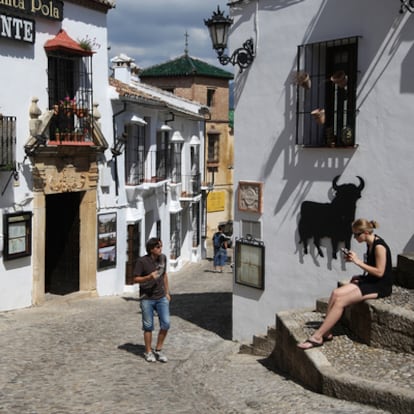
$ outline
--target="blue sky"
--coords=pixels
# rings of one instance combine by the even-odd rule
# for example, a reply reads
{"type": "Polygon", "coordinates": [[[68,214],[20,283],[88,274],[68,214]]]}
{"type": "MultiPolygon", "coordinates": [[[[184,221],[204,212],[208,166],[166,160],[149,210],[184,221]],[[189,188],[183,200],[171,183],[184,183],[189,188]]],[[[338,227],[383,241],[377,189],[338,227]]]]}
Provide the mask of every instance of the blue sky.
{"type": "MultiPolygon", "coordinates": [[[[204,19],[211,18],[212,12],[216,10],[218,5],[227,15],[229,10],[226,4],[227,0],[117,0],[116,8],[109,11],[108,16],[108,39],[110,47],[109,54],[110,58],[123,53],[135,59],[135,63],[142,68],[146,68],[152,65],[162,63],[183,54],[185,47],[185,33],[188,32],[188,49],[190,55],[220,67],[220,65],[212,48],[207,28],[204,24],[204,19]]],[[[232,65],[221,68],[233,72],[232,65]]]]}

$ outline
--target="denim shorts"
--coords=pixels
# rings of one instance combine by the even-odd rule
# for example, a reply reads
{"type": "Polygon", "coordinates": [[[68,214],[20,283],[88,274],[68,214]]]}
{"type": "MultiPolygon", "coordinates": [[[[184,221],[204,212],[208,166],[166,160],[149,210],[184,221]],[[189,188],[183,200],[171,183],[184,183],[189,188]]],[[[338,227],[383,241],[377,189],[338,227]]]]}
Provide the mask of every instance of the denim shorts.
{"type": "Polygon", "coordinates": [[[221,267],[225,265],[227,260],[227,250],[223,248],[218,248],[214,256],[214,266],[219,266],[221,267]]]}
{"type": "Polygon", "coordinates": [[[158,315],[160,327],[161,330],[168,330],[170,327],[170,321],[169,302],[166,296],[165,296],[160,299],[145,299],[141,300],[140,305],[142,313],[142,329],[145,331],[154,331],[154,311],[156,311],[158,315]]]}

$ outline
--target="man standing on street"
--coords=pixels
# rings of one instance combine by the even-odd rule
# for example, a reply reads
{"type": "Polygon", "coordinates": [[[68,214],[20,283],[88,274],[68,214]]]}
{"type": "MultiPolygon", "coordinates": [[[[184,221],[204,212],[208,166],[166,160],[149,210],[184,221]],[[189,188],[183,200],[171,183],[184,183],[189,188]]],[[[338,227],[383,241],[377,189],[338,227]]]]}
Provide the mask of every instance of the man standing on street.
{"type": "Polygon", "coordinates": [[[139,258],[136,264],[134,272],[134,281],[140,284],[140,296],[141,300],[140,304],[142,313],[142,325],[144,333],[145,352],[144,357],[147,362],[154,362],[158,359],[161,362],[167,362],[167,358],[162,352],[164,341],[170,327],[170,318],[169,303],[171,299],[169,292],[168,276],[166,270],[166,257],[162,252],[162,242],[157,238],[151,238],[147,241],[146,248],[147,254],[139,258]],[[154,312],[157,312],[159,320],[160,327],[155,350],[152,350],[152,333],[154,329],[154,312]]]}
{"type": "Polygon", "coordinates": [[[228,239],[224,233],[224,225],[219,225],[218,230],[213,236],[213,240],[214,256],[213,260],[214,266],[214,271],[221,273],[223,272],[223,268],[227,260],[227,255],[228,239]]]}

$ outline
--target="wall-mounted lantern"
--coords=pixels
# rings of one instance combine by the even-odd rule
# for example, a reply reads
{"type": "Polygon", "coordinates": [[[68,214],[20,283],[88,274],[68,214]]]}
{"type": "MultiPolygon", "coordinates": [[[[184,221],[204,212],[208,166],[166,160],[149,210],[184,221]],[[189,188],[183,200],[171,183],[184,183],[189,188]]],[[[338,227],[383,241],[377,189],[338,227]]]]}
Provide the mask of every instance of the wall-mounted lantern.
{"type": "Polygon", "coordinates": [[[198,136],[194,135],[192,135],[192,136],[189,143],[192,146],[198,146],[202,143],[201,142],[198,136]]]}
{"type": "Polygon", "coordinates": [[[400,12],[401,14],[405,12],[407,9],[410,13],[414,13],[414,0],[400,0],[401,2],[400,12]]]}
{"type": "Polygon", "coordinates": [[[180,144],[184,142],[185,141],[180,132],[175,130],[170,140],[170,142],[176,144],[180,144]]]}
{"type": "Polygon", "coordinates": [[[241,48],[236,49],[230,57],[224,54],[224,50],[227,48],[227,44],[229,29],[233,22],[233,19],[224,16],[224,11],[221,11],[218,5],[217,11],[214,11],[212,16],[209,20],[204,20],[205,25],[208,27],[213,47],[217,52],[219,61],[223,65],[230,63],[234,65],[237,64],[239,67],[241,72],[248,67],[253,61],[255,56],[252,38],[246,40],[241,48]]]}
{"type": "Polygon", "coordinates": [[[136,116],[138,115],[133,115],[130,120],[131,123],[141,125],[147,125],[147,123],[143,118],[136,116]]]}
{"type": "Polygon", "coordinates": [[[169,125],[165,124],[164,124],[158,129],[162,132],[170,132],[172,129],[169,125]]]}
{"type": "Polygon", "coordinates": [[[121,155],[125,146],[127,138],[127,133],[123,132],[121,136],[117,138],[115,142],[113,148],[112,146],[111,151],[114,157],[121,155]]]}

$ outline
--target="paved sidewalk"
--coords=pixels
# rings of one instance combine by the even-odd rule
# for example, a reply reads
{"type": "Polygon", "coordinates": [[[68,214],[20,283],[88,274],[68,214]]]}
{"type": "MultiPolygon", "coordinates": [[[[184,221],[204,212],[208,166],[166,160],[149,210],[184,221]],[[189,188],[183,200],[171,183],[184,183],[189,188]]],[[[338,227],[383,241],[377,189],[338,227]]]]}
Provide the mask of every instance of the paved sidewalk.
{"type": "Polygon", "coordinates": [[[50,302],[41,307],[0,313],[0,414],[52,414],[207,413],[265,413],[302,414],[313,413],[370,414],[386,412],[374,408],[335,399],[313,393],[267,368],[267,361],[257,357],[238,353],[239,344],[231,341],[231,298],[232,276],[230,267],[222,274],[211,272],[212,262],[204,261],[199,264],[189,264],[181,272],[169,274],[173,294],[171,306],[172,327],[164,349],[170,361],[166,364],[145,362],[142,356],[143,342],[137,297],[114,297],[79,299],[70,296],[50,302]]]}

